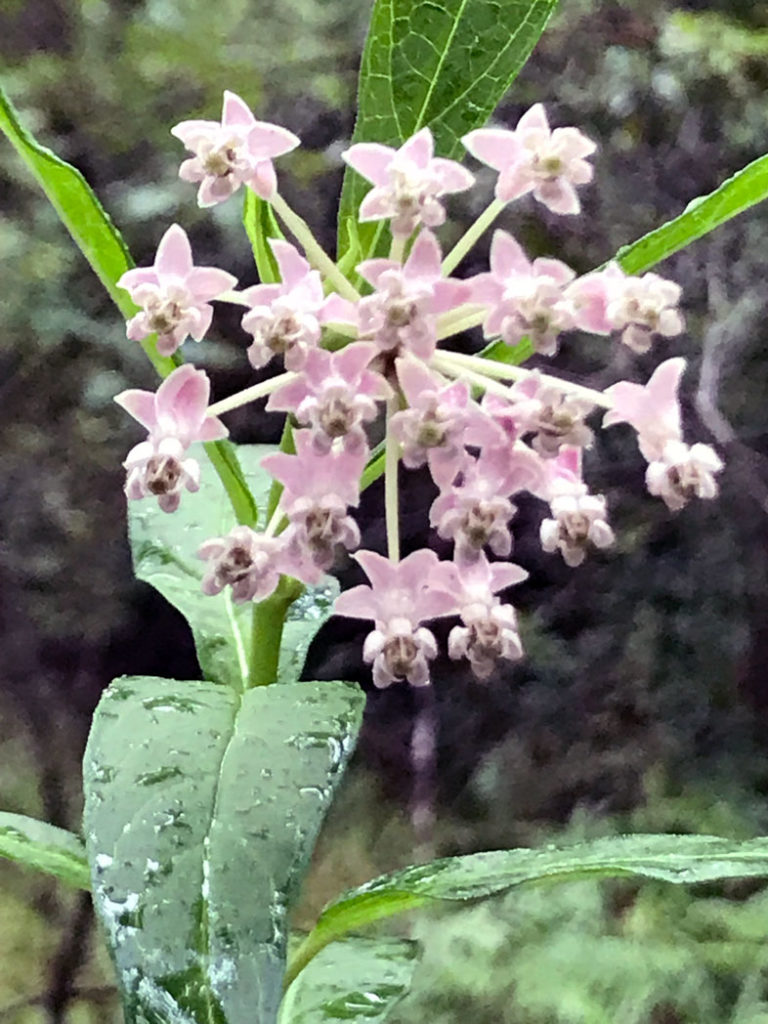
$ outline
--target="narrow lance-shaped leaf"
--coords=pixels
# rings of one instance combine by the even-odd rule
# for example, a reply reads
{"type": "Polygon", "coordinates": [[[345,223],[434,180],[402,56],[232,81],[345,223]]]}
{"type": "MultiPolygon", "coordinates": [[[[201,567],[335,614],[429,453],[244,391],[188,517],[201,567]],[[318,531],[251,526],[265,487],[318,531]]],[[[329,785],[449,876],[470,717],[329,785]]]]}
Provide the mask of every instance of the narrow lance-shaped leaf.
{"type": "Polygon", "coordinates": [[[270,238],[283,239],[284,235],[278,223],[270,204],[255,194],[252,189],[246,188],[245,195],[243,221],[252,248],[261,283],[274,283],[280,281],[279,267],[268,242],[270,238]]]}
{"type": "MultiPolygon", "coordinates": [[[[203,595],[201,586],[205,565],[196,555],[200,545],[211,537],[225,535],[236,524],[233,511],[204,453],[197,452],[202,467],[200,491],[185,495],[178,510],[171,515],[160,510],[155,501],[149,498],[128,504],[129,530],[135,576],[153,586],[185,616],[191,627],[201,668],[206,678],[242,689],[247,684],[251,631],[251,604],[234,605],[228,589],[215,596],[203,595]]],[[[236,449],[245,468],[245,479],[264,511],[272,480],[259,466],[260,458],[275,450],[273,445],[253,445],[236,449]]]]}
{"type": "MultiPolygon", "coordinates": [[[[0,127],[42,188],[58,215],[123,316],[128,319],[138,310],[127,293],[115,285],[123,273],[135,265],[123,239],[80,171],[57,156],[49,149],[40,145],[23,126],[10,100],[0,86],[0,127]]],[[[160,376],[167,376],[180,360],[157,355],[154,336],[141,343],[160,376]]]]}
{"type": "Polygon", "coordinates": [[[279,1024],[329,1024],[359,1021],[368,1024],[383,1022],[400,999],[408,990],[418,957],[417,942],[399,939],[354,937],[335,943],[321,952],[293,983],[286,994],[280,1009],[279,1024]]]}
{"type": "Polygon", "coordinates": [[[82,841],[72,833],[47,823],[23,815],[0,811],[0,856],[53,876],[74,887],[87,890],[90,886],[89,870],[82,841]]]}
{"type": "Polygon", "coordinates": [[[114,957],[128,1024],[150,1021],[185,1024],[270,1024],[276,1020],[281,991],[286,941],[285,915],[307,863],[318,829],[359,729],[364,697],[357,687],[336,681],[253,688],[240,697],[227,686],[149,678],[127,678],[113,682],[97,707],[84,761],[86,843],[92,871],[94,902],[114,957]]]}
{"type": "MultiPolygon", "coordinates": [[[[377,142],[396,147],[427,124],[434,134],[437,154],[447,158],[461,153],[460,137],[484,124],[525,63],[556,6],[557,0],[430,0],[421,4],[408,0],[376,0],[362,61],[358,93],[358,115],[352,142],[377,142]]],[[[351,170],[346,171],[339,216],[339,245],[354,245],[358,234],[361,252],[370,252],[380,231],[377,225],[355,227],[357,208],[371,185],[351,170]]]]}
{"type": "Polygon", "coordinates": [[[292,979],[319,950],[340,936],[374,921],[441,900],[470,900],[496,895],[526,882],[565,881],[590,877],[634,876],[677,883],[695,883],[745,877],[768,877],[768,837],[742,842],[709,836],[632,835],[599,839],[562,848],[553,847],[499,851],[442,859],[383,876],[347,893],[325,908],[316,926],[294,958],[287,974],[292,979]]]}
{"type": "Polygon", "coordinates": [[[728,179],[711,194],[693,199],[681,215],[619,250],[615,258],[628,274],[642,273],[715,229],[752,206],[768,198],[768,154],[752,162],[728,179]]]}

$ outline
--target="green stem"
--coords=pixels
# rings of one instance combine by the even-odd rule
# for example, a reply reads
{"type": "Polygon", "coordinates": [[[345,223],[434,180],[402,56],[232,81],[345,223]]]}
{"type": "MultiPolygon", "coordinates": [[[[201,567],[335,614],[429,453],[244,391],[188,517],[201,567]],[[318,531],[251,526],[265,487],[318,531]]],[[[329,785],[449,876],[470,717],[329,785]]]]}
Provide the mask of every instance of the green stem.
{"type": "Polygon", "coordinates": [[[325,252],[315,238],[308,224],[292,210],[283,197],[277,193],[270,200],[273,209],[288,229],[302,245],[309,263],[318,270],[336,289],[344,297],[354,302],[360,298],[360,294],[341,272],[337,266],[325,252]]]}
{"type": "Polygon", "coordinates": [[[444,276],[448,276],[475,243],[499,215],[504,208],[506,204],[495,198],[459,240],[442,262],[442,272],[444,276]]]}
{"type": "Polygon", "coordinates": [[[304,589],[301,583],[291,577],[283,576],[273,594],[253,606],[251,645],[248,684],[249,688],[271,684],[276,681],[279,663],[281,641],[288,608],[300,596],[304,589]]]}
{"type": "Polygon", "coordinates": [[[437,323],[437,337],[438,341],[478,326],[486,319],[488,312],[488,306],[477,304],[467,304],[439,317],[437,323]]]}

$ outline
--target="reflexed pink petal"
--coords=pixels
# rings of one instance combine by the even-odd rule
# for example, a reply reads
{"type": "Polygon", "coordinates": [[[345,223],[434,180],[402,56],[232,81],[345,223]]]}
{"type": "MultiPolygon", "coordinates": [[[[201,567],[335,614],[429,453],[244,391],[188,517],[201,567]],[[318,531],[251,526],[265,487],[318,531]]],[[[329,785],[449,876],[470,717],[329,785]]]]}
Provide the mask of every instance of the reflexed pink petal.
{"type": "Polygon", "coordinates": [[[153,392],[135,389],[129,389],[115,396],[114,401],[123,408],[135,419],[149,430],[153,430],[157,422],[155,406],[155,396],[153,392]]]}
{"type": "Polygon", "coordinates": [[[362,262],[356,268],[359,274],[372,285],[376,287],[382,274],[390,270],[399,268],[399,264],[394,261],[384,258],[373,258],[362,262]]]}
{"type": "Polygon", "coordinates": [[[550,278],[563,287],[575,278],[575,272],[564,263],[558,260],[546,258],[536,258],[532,265],[534,273],[539,276],[545,276],[550,278]]]}
{"type": "Polygon", "coordinates": [[[191,247],[186,232],[178,224],[172,224],[164,234],[158,246],[155,259],[155,268],[159,275],[184,279],[192,269],[193,264],[191,247]]]}
{"type": "Polygon", "coordinates": [[[373,596],[373,589],[366,585],[359,585],[344,592],[337,597],[334,606],[334,613],[346,617],[370,620],[375,620],[378,612],[378,605],[373,596]]]}
{"type": "Polygon", "coordinates": [[[374,184],[380,186],[388,185],[388,170],[396,151],[390,147],[375,143],[356,143],[342,154],[342,159],[355,170],[374,184]]]}
{"type": "Polygon", "coordinates": [[[291,151],[300,145],[300,139],[293,133],[284,127],[260,121],[255,121],[247,136],[246,147],[249,153],[255,158],[266,160],[280,156],[291,151]]]}
{"type": "Polygon", "coordinates": [[[264,160],[258,162],[253,171],[248,178],[248,184],[259,197],[265,200],[269,200],[274,196],[277,189],[277,182],[276,173],[271,160],[264,160]]]}
{"type": "Polygon", "coordinates": [[[359,221],[366,221],[380,219],[392,216],[394,212],[391,194],[389,188],[375,187],[365,197],[361,203],[359,210],[359,221]]]}
{"type": "Polygon", "coordinates": [[[470,285],[464,281],[452,279],[443,279],[435,282],[433,288],[433,297],[432,308],[433,312],[439,314],[455,308],[469,301],[472,295],[472,290],[470,285]]]}
{"type": "Polygon", "coordinates": [[[222,125],[229,126],[242,126],[246,127],[252,125],[255,120],[254,116],[248,106],[241,98],[231,91],[225,90],[223,98],[222,117],[222,125]]]}
{"type": "Polygon", "coordinates": [[[282,286],[279,284],[258,284],[250,287],[241,291],[240,295],[248,304],[252,308],[271,305],[282,293],[282,286]]]}
{"type": "Polygon", "coordinates": [[[471,132],[463,137],[462,142],[469,152],[478,160],[496,169],[500,170],[517,160],[521,151],[521,144],[514,132],[503,129],[482,129],[471,132]]]}
{"type": "Polygon", "coordinates": [[[525,194],[533,188],[534,179],[528,165],[520,163],[511,165],[502,169],[495,187],[495,197],[502,202],[509,202],[525,194]]]}
{"type": "Polygon", "coordinates": [[[210,327],[213,316],[213,307],[206,305],[191,308],[188,314],[191,321],[188,328],[188,332],[194,340],[201,341],[210,327]]]}
{"type": "Polygon", "coordinates": [[[516,131],[535,129],[540,129],[549,133],[549,124],[543,104],[537,103],[528,110],[520,119],[516,127],[516,131]]]}
{"type": "Polygon", "coordinates": [[[208,139],[217,135],[220,129],[219,122],[198,119],[184,121],[171,128],[169,133],[181,141],[189,149],[194,151],[200,141],[208,139]]]}
{"type": "Polygon", "coordinates": [[[118,287],[131,291],[139,286],[148,284],[155,285],[159,284],[158,276],[154,267],[149,268],[136,268],[125,272],[116,283],[118,287]]]}
{"type": "MultiPolygon", "coordinates": [[[[597,150],[597,144],[578,129],[572,127],[555,128],[552,132],[552,141],[565,160],[579,159],[589,156],[597,150]]],[[[591,173],[592,169],[590,165],[586,165],[591,173]]]]}
{"type": "Polygon", "coordinates": [[[231,289],[237,285],[237,277],[223,270],[212,267],[194,267],[187,276],[186,285],[190,290],[195,301],[200,302],[206,302],[231,289]]]}
{"type": "Polygon", "coordinates": [[[433,158],[431,168],[437,176],[442,189],[448,192],[460,192],[471,188],[475,180],[474,175],[456,161],[440,158],[433,158]]]}
{"type": "Polygon", "coordinates": [[[378,351],[378,346],[372,342],[355,342],[333,355],[333,368],[336,373],[349,383],[356,382],[378,351]]]}
{"type": "Polygon", "coordinates": [[[208,403],[210,391],[210,383],[204,371],[198,370],[186,363],[172,372],[161,384],[156,395],[156,405],[159,423],[168,418],[182,427],[194,431],[203,419],[208,403]]]}
{"type": "Polygon", "coordinates": [[[357,309],[355,304],[335,293],[331,293],[325,300],[319,314],[320,323],[336,323],[357,325],[358,320],[357,309]]]}
{"type": "Polygon", "coordinates": [[[425,169],[433,158],[434,148],[434,143],[431,131],[426,126],[405,142],[398,152],[398,157],[407,159],[415,164],[419,169],[425,169]]]}
{"type": "Polygon", "coordinates": [[[439,379],[432,373],[422,361],[411,357],[401,357],[396,360],[396,369],[398,380],[410,406],[416,405],[419,396],[425,392],[437,390],[441,385],[439,379]]]}
{"type": "Polygon", "coordinates": [[[578,214],[581,209],[580,201],[573,186],[562,177],[554,181],[546,181],[534,186],[534,196],[554,213],[563,214],[578,214]]]}
{"type": "Polygon", "coordinates": [[[423,277],[427,279],[435,279],[441,277],[441,262],[442,256],[440,246],[434,234],[427,230],[422,230],[415,241],[410,254],[404,266],[405,273],[410,277],[423,277]]]}
{"type": "Polygon", "coordinates": [[[365,550],[356,552],[353,557],[362,567],[375,591],[383,591],[398,584],[398,571],[399,565],[391,562],[386,558],[374,552],[365,550]]]}
{"type": "Polygon", "coordinates": [[[510,233],[500,230],[496,230],[493,236],[490,251],[490,264],[492,273],[496,279],[501,280],[518,275],[528,276],[531,271],[531,265],[522,247],[510,233]]]}
{"type": "Polygon", "coordinates": [[[280,239],[270,239],[269,243],[279,266],[282,282],[290,290],[305,278],[311,269],[309,263],[292,244],[280,239]]]}
{"type": "Polygon", "coordinates": [[[226,438],[229,434],[228,429],[218,417],[210,416],[206,416],[203,421],[197,433],[197,439],[205,442],[218,440],[226,438]]]}

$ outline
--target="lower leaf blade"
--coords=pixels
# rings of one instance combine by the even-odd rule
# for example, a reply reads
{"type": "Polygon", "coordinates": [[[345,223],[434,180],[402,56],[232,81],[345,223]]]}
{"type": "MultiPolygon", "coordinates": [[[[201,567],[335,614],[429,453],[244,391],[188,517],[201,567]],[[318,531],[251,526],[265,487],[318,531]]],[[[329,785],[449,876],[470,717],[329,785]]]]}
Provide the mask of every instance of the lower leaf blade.
{"type": "Polygon", "coordinates": [[[212,683],[184,683],[152,678],[118,679],[108,690],[97,709],[84,763],[86,844],[92,869],[94,900],[114,957],[129,1022],[168,1020],[180,1024],[237,1024],[255,1019],[266,1024],[276,1019],[284,966],[286,909],[305,867],[315,835],[352,746],[361,717],[363,697],[357,688],[345,683],[308,683],[252,689],[242,696],[212,683]]]}

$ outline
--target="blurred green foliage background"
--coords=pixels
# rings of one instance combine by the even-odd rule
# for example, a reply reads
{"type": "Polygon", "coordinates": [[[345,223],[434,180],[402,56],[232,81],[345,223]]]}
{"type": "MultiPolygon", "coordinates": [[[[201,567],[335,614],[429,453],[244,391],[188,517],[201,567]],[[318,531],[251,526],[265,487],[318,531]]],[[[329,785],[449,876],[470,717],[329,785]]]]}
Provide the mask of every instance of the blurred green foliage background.
{"type": "MultiPolygon", "coordinates": [[[[442,664],[435,682],[438,749],[432,853],[445,854],[629,831],[709,832],[742,837],[768,833],[768,675],[768,386],[766,304],[768,209],[758,207],[660,268],[683,285],[690,332],[663,353],[689,357],[685,401],[689,436],[718,443],[727,459],[722,498],[673,516],[643,494],[643,464],[627,431],[601,438],[587,469],[595,489],[607,493],[619,539],[617,550],[573,572],[537,551],[538,506],[523,505],[516,521],[516,557],[532,574],[520,597],[528,659],[480,686],[454,665],[442,664]]],[[[78,829],[80,805],[79,763],[91,712],[108,679],[125,671],[196,678],[191,642],[181,620],[131,575],[124,533],[121,460],[137,436],[110,399],[126,386],[154,386],[140,347],[125,341],[123,323],[7,145],[0,144],[0,806],[78,829]]],[[[30,129],[83,171],[124,233],[139,263],[149,262],[165,228],[176,220],[189,231],[199,263],[220,263],[247,285],[257,281],[236,201],[203,213],[176,174],[181,152],[167,128],[186,117],[217,117],[224,87],[239,92],[262,118],[286,124],[305,141],[281,166],[283,192],[332,250],[340,160],[354,123],[354,83],[370,7],[368,0],[259,0],[4,0],[0,6],[0,74],[30,129]]],[[[505,221],[535,255],[551,253],[586,271],[766,150],[768,135],[768,10],[761,0],[568,0],[497,116],[510,125],[533,102],[544,101],[555,124],[577,124],[601,144],[583,218],[558,220],[522,202],[505,221]]],[[[397,1011],[396,1024],[768,1024],[768,904],[755,883],[681,890],[653,885],[584,883],[532,891],[411,924],[426,950],[416,989],[397,1011]]],[[[0,863],[0,1023],[98,1024],[119,1020],[110,971],[86,899],[0,863]]],[[[325,830],[296,920],[308,926],[324,901],[345,887],[413,860],[415,839],[407,811],[413,783],[407,744],[418,698],[397,688],[372,696],[354,769],[325,830]]],[[[648,376],[659,354],[641,359],[592,338],[565,342],[558,365],[595,385],[648,376]]],[[[217,396],[252,382],[237,317],[224,316],[193,356],[211,371],[217,396]]],[[[363,678],[358,635],[339,622],[322,632],[306,672],[314,678],[363,678]]],[[[274,438],[280,424],[248,409],[229,417],[237,441],[274,438]]],[[[491,178],[481,168],[479,192],[453,206],[447,241],[475,217],[490,194],[491,178]]],[[[376,544],[381,532],[376,492],[363,507],[366,542],[376,544]]],[[[426,482],[414,474],[408,501],[425,514],[430,495],[426,482]]],[[[423,526],[415,517],[405,534],[414,542],[423,526]]],[[[465,262],[466,273],[480,269],[483,252],[465,262]]]]}

